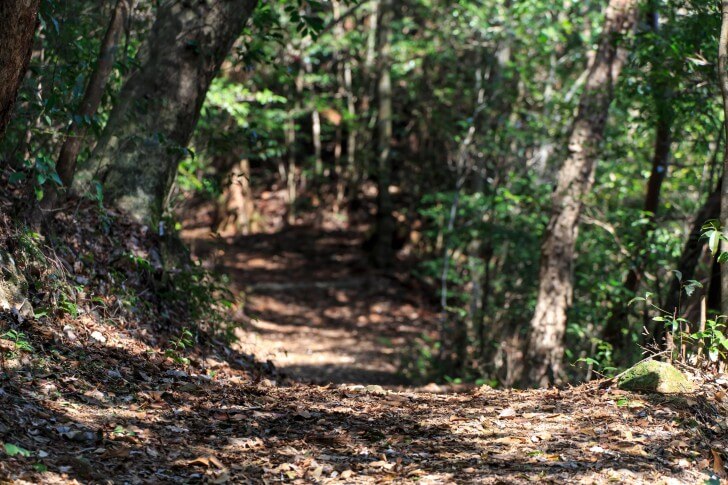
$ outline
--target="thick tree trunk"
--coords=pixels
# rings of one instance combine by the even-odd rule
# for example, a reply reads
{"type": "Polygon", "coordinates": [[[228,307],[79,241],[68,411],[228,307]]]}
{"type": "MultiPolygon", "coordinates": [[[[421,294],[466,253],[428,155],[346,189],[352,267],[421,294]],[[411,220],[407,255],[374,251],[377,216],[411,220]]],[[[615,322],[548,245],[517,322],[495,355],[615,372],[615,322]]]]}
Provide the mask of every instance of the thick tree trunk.
{"type": "Polygon", "coordinates": [[[2,26],[0,30],[0,138],[4,135],[10,120],[13,106],[24,75],[28,67],[31,55],[34,35],[38,24],[37,17],[40,0],[1,0],[0,5],[0,22],[2,26]]]}
{"type": "Polygon", "coordinates": [[[563,339],[566,328],[567,311],[572,303],[573,294],[572,269],[580,215],[584,196],[590,192],[593,182],[599,143],[602,137],[616,82],[628,52],[620,46],[620,38],[631,32],[636,23],[638,2],[634,0],[611,0],[607,8],[605,24],[593,64],[589,73],[569,140],[569,154],[559,173],[557,186],[552,201],[552,213],[544,235],[541,253],[541,264],[538,295],[534,316],[530,324],[530,336],[526,355],[528,372],[522,379],[523,384],[533,386],[544,386],[560,380],[564,348],[563,339]]]}
{"type": "MultiPolygon", "coordinates": [[[[720,37],[718,66],[720,83],[723,100],[724,116],[724,128],[726,135],[724,146],[724,156],[723,179],[721,197],[721,213],[720,217],[722,230],[725,232],[728,227],[728,0],[722,0],[721,6],[722,19],[720,37]]],[[[728,266],[724,265],[721,272],[721,313],[728,316],[728,266]]],[[[728,251],[728,241],[721,242],[721,251],[728,251]]]]}
{"type": "MultiPolygon", "coordinates": [[[[0,139],[2,139],[10,121],[14,104],[32,54],[33,40],[38,24],[37,18],[39,5],[39,0],[0,0],[0,66],[0,139]]],[[[27,299],[28,284],[23,275],[16,267],[13,257],[5,251],[0,249],[0,310],[15,310],[25,317],[33,316],[33,309],[27,299]]]]}
{"type": "Polygon", "coordinates": [[[87,167],[78,172],[73,187],[82,192],[90,190],[96,180],[102,183],[104,200],[127,212],[140,222],[154,223],[161,218],[165,198],[173,181],[179,160],[184,156],[190,137],[197,122],[202,104],[211,82],[257,4],[257,0],[234,0],[204,1],[197,0],[184,2],[164,1],[159,7],[156,20],[139,56],[139,68],[125,83],[105,129],[87,167]]]}
{"type": "Polygon", "coordinates": [[[392,102],[391,69],[390,51],[391,47],[391,24],[393,16],[393,0],[381,0],[380,5],[380,15],[378,26],[377,51],[377,70],[378,78],[377,89],[378,105],[377,128],[377,183],[378,187],[377,198],[376,232],[374,250],[374,262],[379,267],[385,267],[391,263],[393,256],[393,240],[395,225],[392,202],[389,192],[391,177],[392,102]]]}

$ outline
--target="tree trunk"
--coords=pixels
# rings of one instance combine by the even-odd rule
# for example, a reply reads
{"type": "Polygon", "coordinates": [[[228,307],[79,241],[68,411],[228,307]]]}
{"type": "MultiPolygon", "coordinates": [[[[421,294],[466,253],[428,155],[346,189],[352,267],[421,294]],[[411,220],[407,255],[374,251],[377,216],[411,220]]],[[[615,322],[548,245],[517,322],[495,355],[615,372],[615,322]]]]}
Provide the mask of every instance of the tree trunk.
{"type": "Polygon", "coordinates": [[[314,106],[311,113],[312,131],[312,137],[314,148],[314,158],[315,156],[314,167],[315,175],[320,178],[324,173],[322,154],[321,129],[320,113],[316,107],[314,106]]]}
{"type": "MultiPolygon", "coordinates": [[[[723,198],[722,181],[715,190],[709,196],[697,214],[687,241],[683,250],[677,266],[681,278],[673,277],[663,308],[667,313],[681,315],[681,302],[682,282],[693,279],[705,245],[707,241],[701,238],[702,228],[706,221],[719,218],[723,198]]],[[[664,346],[665,327],[658,322],[653,333],[654,339],[660,347],[664,346]]]]}
{"type": "Polygon", "coordinates": [[[118,0],[115,7],[108,27],[101,44],[98,61],[96,66],[90,77],[76,117],[70,126],[56,164],[56,169],[61,180],[66,187],[71,185],[75,171],[76,162],[88,125],[84,118],[94,116],[101,102],[106,85],[113,69],[114,61],[128,18],[133,7],[131,0],[118,0]]]}
{"type": "MultiPolygon", "coordinates": [[[[664,109],[659,109],[654,152],[651,173],[648,181],[643,210],[648,213],[649,223],[641,232],[640,241],[646,240],[649,232],[654,227],[654,220],[659,207],[659,200],[661,188],[667,171],[670,155],[670,147],[672,139],[672,112],[666,113],[664,109]]],[[[625,302],[620,302],[605,326],[603,339],[617,348],[622,347],[624,343],[622,332],[626,325],[629,312],[625,302]]],[[[630,299],[634,296],[640,284],[646,263],[646,255],[642,254],[645,249],[641,244],[638,248],[637,260],[630,270],[624,283],[626,297],[630,299]]],[[[662,102],[670,102],[669,98],[662,98],[662,102]]]]}
{"type": "Polygon", "coordinates": [[[37,17],[40,0],[3,0],[0,4],[0,20],[2,24],[0,31],[0,138],[4,135],[10,120],[14,103],[24,75],[27,70],[32,52],[33,40],[38,23],[37,17]]]}
{"type": "Polygon", "coordinates": [[[619,46],[621,37],[631,32],[636,23],[638,1],[634,0],[610,0],[606,14],[605,24],[593,64],[589,73],[569,139],[569,153],[559,173],[557,186],[552,199],[551,217],[545,232],[541,252],[541,263],[538,296],[534,315],[530,325],[531,331],[526,354],[528,373],[522,379],[522,384],[533,386],[544,386],[560,380],[564,348],[563,339],[566,328],[567,311],[572,303],[573,293],[572,270],[579,220],[584,196],[590,192],[593,182],[599,143],[602,137],[616,82],[628,52],[619,46]]]}
{"type": "MultiPolygon", "coordinates": [[[[128,18],[133,7],[133,0],[117,0],[107,29],[101,44],[98,61],[88,81],[77,115],[73,120],[67,132],[56,163],[56,170],[64,187],[70,187],[75,173],[77,158],[83,143],[84,138],[89,126],[88,119],[96,114],[99,107],[109,78],[112,72],[115,58],[128,18]]],[[[49,189],[33,219],[36,225],[43,216],[42,212],[56,208],[62,196],[60,190],[49,184],[49,189]]]]}
{"type": "Polygon", "coordinates": [[[224,236],[247,235],[251,233],[252,218],[254,211],[254,204],[250,184],[250,166],[248,158],[241,158],[230,171],[228,183],[220,199],[217,218],[216,231],[224,236]]]}
{"type": "MultiPolygon", "coordinates": [[[[672,90],[662,81],[653,79],[651,84],[653,89],[653,99],[656,106],[656,125],[655,142],[650,176],[648,180],[643,209],[647,214],[649,223],[643,227],[639,237],[639,241],[646,241],[650,232],[654,226],[654,222],[659,206],[660,194],[663,182],[666,176],[670,158],[672,138],[672,128],[674,112],[672,105],[672,90]]],[[[628,273],[624,283],[624,287],[626,299],[618,303],[604,328],[603,339],[617,349],[623,347],[625,343],[622,329],[629,328],[628,319],[629,313],[626,301],[632,299],[639,287],[645,267],[647,258],[644,252],[644,244],[638,244],[635,262],[628,273]]],[[[657,2],[652,2],[652,8],[647,14],[647,20],[650,25],[650,29],[655,33],[659,32],[659,19],[658,6],[657,2]]]]}
{"type": "MultiPolygon", "coordinates": [[[[721,90],[723,99],[724,119],[724,128],[726,135],[724,146],[724,156],[723,179],[721,197],[721,208],[720,217],[722,230],[725,232],[728,227],[728,1],[724,0],[721,3],[721,10],[722,18],[720,36],[718,63],[719,75],[721,90]]],[[[721,313],[728,316],[728,268],[724,265],[721,272],[721,313]]],[[[723,252],[728,251],[728,241],[721,241],[721,249],[723,252]]]]}
{"type": "Polygon", "coordinates": [[[78,172],[74,186],[80,192],[90,191],[97,180],[103,184],[104,200],[127,212],[138,221],[153,225],[161,218],[164,202],[175,176],[178,162],[186,153],[186,147],[199,117],[200,110],[211,82],[257,4],[257,0],[221,0],[213,2],[164,2],[160,5],[155,22],[139,56],[139,69],[131,75],[124,85],[99,142],[90,159],[89,166],[78,172]]]}
{"type": "Polygon", "coordinates": [[[377,50],[377,73],[378,77],[377,88],[378,105],[377,128],[377,183],[378,187],[377,198],[376,232],[374,250],[374,261],[377,267],[386,267],[391,263],[393,256],[393,249],[392,245],[395,225],[392,202],[389,190],[391,179],[391,167],[392,109],[391,62],[390,56],[391,42],[391,24],[393,16],[393,0],[382,0],[380,4],[380,15],[378,23],[377,50]]]}
{"type": "Polygon", "coordinates": [[[287,223],[291,225],[295,223],[296,215],[296,203],[299,181],[297,164],[298,152],[298,148],[296,142],[296,119],[300,114],[302,110],[302,102],[304,78],[304,65],[299,65],[292,96],[295,100],[293,109],[289,112],[288,119],[285,126],[285,142],[287,157],[286,181],[288,208],[286,218],[287,223]]]}
{"type": "Polygon", "coordinates": [[[356,119],[357,113],[356,114],[355,96],[353,91],[352,72],[351,63],[348,59],[345,61],[344,72],[345,85],[346,93],[348,118],[349,122],[347,126],[347,157],[348,177],[353,181],[357,179],[356,174],[357,170],[356,163],[357,137],[359,125],[356,119]]]}

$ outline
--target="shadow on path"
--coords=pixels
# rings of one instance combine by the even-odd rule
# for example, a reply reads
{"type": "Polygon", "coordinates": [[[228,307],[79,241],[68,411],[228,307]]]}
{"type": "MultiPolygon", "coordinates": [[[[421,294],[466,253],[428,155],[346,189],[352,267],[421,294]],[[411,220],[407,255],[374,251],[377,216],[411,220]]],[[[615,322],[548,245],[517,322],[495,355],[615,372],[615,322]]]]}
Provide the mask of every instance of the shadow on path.
{"type": "Polygon", "coordinates": [[[295,226],[273,234],[263,234],[227,239],[189,239],[197,257],[208,262],[217,270],[229,274],[233,291],[246,297],[245,314],[240,316],[245,328],[239,333],[242,351],[272,360],[281,371],[302,382],[404,385],[407,380],[397,373],[402,352],[411,347],[418,336],[434,327],[435,318],[421,288],[413,287],[406,267],[384,273],[371,269],[362,247],[363,235],[352,231],[323,231],[307,226],[295,226]]]}

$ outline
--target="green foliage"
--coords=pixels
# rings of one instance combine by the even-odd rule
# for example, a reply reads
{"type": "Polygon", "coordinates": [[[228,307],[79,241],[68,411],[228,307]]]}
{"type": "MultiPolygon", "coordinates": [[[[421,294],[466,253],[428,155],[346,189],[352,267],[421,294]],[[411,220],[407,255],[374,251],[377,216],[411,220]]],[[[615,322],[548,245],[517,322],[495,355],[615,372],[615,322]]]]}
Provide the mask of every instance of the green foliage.
{"type": "Polygon", "coordinates": [[[178,364],[182,364],[186,365],[189,364],[189,359],[182,354],[193,347],[195,343],[195,336],[188,328],[183,328],[177,338],[171,340],[169,344],[170,346],[164,352],[165,356],[169,358],[178,364]]]}
{"type": "Polygon", "coordinates": [[[7,455],[11,457],[19,456],[24,457],[28,457],[32,455],[30,451],[19,446],[11,443],[4,443],[4,450],[7,455]]]}
{"type": "MultiPolygon", "coordinates": [[[[368,188],[381,179],[376,163],[377,74],[384,67],[391,71],[394,130],[389,157],[398,219],[418,228],[422,237],[410,253],[421,261],[416,274],[431,285],[433,297],[442,303],[442,339],[421,339],[407,368],[412,375],[496,382],[508,375],[504,355],[513,341],[523,342],[532,315],[539,274],[540,249],[559,167],[569,150],[566,140],[605,13],[603,1],[396,1],[391,26],[391,66],[379,65],[374,2],[290,0],[282,2],[260,2],[217,78],[211,82],[190,147],[176,146],[161,132],[153,138],[185,157],[178,169],[171,209],[197,199],[217,205],[232,182],[231,170],[242,159],[250,161],[252,190],[320,189],[320,199],[289,200],[291,207],[305,213],[335,198],[338,211],[345,201],[371,203],[368,188]],[[319,140],[321,160],[312,155],[319,140]]],[[[671,272],[682,250],[686,227],[720,176],[722,108],[715,73],[719,15],[716,2],[667,0],[644,5],[661,20],[656,27],[643,20],[630,46],[629,60],[616,88],[592,191],[583,200],[573,273],[574,286],[566,336],[568,360],[585,364],[567,370],[577,381],[596,371],[609,374],[639,358],[645,320],[634,307],[622,318],[622,311],[635,294],[624,283],[635,269],[640,273],[638,294],[651,293],[647,311],[659,311],[651,325],[665,325],[673,337],[704,348],[713,360],[725,350],[724,321],[715,315],[699,333],[685,316],[659,310],[674,276],[680,281],[682,298],[693,299],[707,282],[703,274],[688,281],[671,272]],[[656,215],[646,212],[645,194],[655,153],[656,127],[662,123],[671,126],[670,165],[665,171],[656,215]],[[617,315],[627,349],[614,348],[603,339],[605,323],[617,315]]],[[[79,117],[78,107],[97,56],[109,11],[96,3],[43,0],[33,59],[16,104],[16,114],[0,146],[0,154],[11,189],[39,200],[61,183],[54,167],[59,145],[72,121],[90,128],[78,162],[85,163],[115,103],[119,88],[137,63],[134,59],[154,17],[155,2],[139,2],[98,114],[79,117]]],[[[195,339],[206,331],[232,339],[236,328],[223,316],[235,303],[225,283],[196,266],[172,271],[156,268],[149,258],[130,251],[108,272],[111,288],[127,311],[142,313],[159,304],[166,320],[194,330],[195,339]],[[133,273],[148,294],[126,281],[133,273]]],[[[78,296],[85,288],[67,282],[63,266],[44,257],[39,236],[28,232],[17,240],[27,262],[47,278],[52,308],[74,317],[82,311],[78,296]]],[[[728,261],[720,246],[727,238],[715,220],[703,227],[704,242],[720,264],[728,261]]],[[[104,208],[103,186],[97,183],[88,194],[98,207],[102,232],[108,235],[116,222],[104,208]]],[[[169,348],[179,359],[192,343],[182,335],[169,348]]],[[[54,313],[41,307],[37,315],[54,313]]]]}
{"type": "Polygon", "coordinates": [[[1,334],[0,333],[0,338],[13,342],[15,351],[18,352],[32,352],[33,348],[30,343],[26,334],[22,332],[15,330],[11,329],[1,334]]]}

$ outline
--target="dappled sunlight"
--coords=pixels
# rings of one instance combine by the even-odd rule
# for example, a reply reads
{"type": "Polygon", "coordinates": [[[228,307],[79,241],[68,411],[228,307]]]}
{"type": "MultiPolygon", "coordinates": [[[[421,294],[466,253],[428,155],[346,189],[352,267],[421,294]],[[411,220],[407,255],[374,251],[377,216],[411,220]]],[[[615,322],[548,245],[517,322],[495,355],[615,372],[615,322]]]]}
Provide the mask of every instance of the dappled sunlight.
{"type": "Polygon", "coordinates": [[[0,484],[400,484],[503,483],[716,485],[728,475],[728,3],[687,0],[528,0],[300,0],[108,1],[0,0],[0,484]]]}
{"type": "Polygon", "coordinates": [[[238,296],[244,299],[244,315],[236,332],[239,350],[271,361],[283,372],[297,379],[322,383],[402,384],[407,381],[400,373],[401,360],[411,347],[417,337],[433,329],[435,317],[422,295],[404,286],[396,279],[379,274],[364,264],[367,257],[357,242],[363,238],[354,231],[315,231],[307,227],[291,227],[279,233],[261,234],[237,238],[225,246],[218,242],[196,242],[200,257],[213,253],[218,267],[226,268],[233,276],[232,287],[246,290],[238,296]]]}

